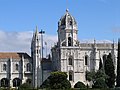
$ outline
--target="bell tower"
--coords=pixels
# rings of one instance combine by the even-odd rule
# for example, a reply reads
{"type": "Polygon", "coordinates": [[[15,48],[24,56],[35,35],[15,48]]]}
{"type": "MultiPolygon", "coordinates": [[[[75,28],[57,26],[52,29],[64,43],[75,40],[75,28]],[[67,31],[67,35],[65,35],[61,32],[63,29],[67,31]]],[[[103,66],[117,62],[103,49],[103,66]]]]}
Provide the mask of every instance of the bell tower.
{"type": "Polygon", "coordinates": [[[68,9],[67,8],[65,15],[61,17],[61,18],[58,23],[58,42],[59,46],[76,46],[77,44],[77,34],[78,30],[76,21],[74,17],[69,13],[68,9]]]}
{"type": "Polygon", "coordinates": [[[42,77],[41,72],[42,72],[41,63],[41,51],[40,53],[41,49],[40,39],[38,29],[36,26],[36,30],[34,34],[33,32],[33,36],[31,44],[31,55],[33,62],[33,87],[39,87],[41,85],[42,81],[42,77]]]}

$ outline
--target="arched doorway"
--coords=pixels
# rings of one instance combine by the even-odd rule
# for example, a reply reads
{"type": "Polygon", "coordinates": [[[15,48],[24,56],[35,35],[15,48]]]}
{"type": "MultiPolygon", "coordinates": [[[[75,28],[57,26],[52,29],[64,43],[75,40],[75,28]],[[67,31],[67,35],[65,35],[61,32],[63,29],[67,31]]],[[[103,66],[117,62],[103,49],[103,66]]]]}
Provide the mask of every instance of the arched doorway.
{"type": "Polygon", "coordinates": [[[14,78],[13,81],[13,87],[17,87],[21,85],[21,80],[18,78],[14,78]]]}
{"type": "Polygon", "coordinates": [[[31,79],[27,79],[26,82],[27,84],[31,85],[32,84],[32,80],[31,79]]]}
{"type": "Polygon", "coordinates": [[[1,81],[1,87],[8,87],[9,85],[9,80],[6,78],[2,78],[1,81]]]}

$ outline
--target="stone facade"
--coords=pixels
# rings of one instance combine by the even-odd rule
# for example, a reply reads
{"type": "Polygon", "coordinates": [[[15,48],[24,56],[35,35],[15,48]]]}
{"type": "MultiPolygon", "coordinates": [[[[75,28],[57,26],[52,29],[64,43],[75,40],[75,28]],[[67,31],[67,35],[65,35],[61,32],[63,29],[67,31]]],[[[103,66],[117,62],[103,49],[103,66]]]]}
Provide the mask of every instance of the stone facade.
{"type": "Polygon", "coordinates": [[[89,84],[86,79],[85,77],[86,71],[97,70],[98,70],[99,66],[99,62],[101,58],[102,62],[103,62],[103,57],[106,53],[107,56],[109,53],[112,53],[113,56],[112,56],[115,67],[115,71],[116,70],[117,64],[117,44],[113,43],[103,42],[96,42],[96,40],[92,41],[94,42],[87,43],[83,43],[78,40],[77,37],[78,30],[77,23],[74,17],[66,10],[66,12],[64,16],[59,20],[58,25],[58,41],[57,45],[56,45],[51,49],[52,51],[52,62],[53,70],[58,70],[64,72],[66,72],[68,75],[68,79],[71,83],[72,87],[79,81],[83,82],[85,84],[89,84]]]}
{"type": "Polygon", "coordinates": [[[7,86],[16,87],[20,85],[22,83],[26,83],[26,82],[32,85],[32,60],[30,56],[28,54],[24,53],[0,53],[0,67],[1,65],[0,70],[0,84],[1,88],[3,86],[7,86]]]}
{"type": "Polygon", "coordinates": [[[64,16],[62,16],[58,23],[58,40],[57,44],[52,47],[51,50],[51,57],[47,58],[42,58],[41,45],[41,40],[40,35],[37,29],[37,27],[35,33],[33,33],[33,37],[31,43],[31,58],[28,54],[24,53],[0,53],[0,86],[7,86],[16,87],[22,84],[27,82],[28,83],[34,87],[38,87],[45,81],[52,71],[59,71],[66,72],[68,75],[68,79],[71,83],[72,87],[79,81],[83,82],[85,84],[90,84],[86,79],[85,77],[86,71],[90,71],[93,70],[97,71],[99,67],[99,62],[101,58],[103,65],[104,63],[103,56],[112,53],[113,56],[112,56],[115,67],[115,71],[116,73],[117,61],[117,44],[113,42],[114,43],[102,42],[96,42],[96,39],[92,42],[88,43],[83,43],[79,41],[77,37],[78,31],[77,23],[74,17],[70,14],[68,10],[66,10],[66,12],[64,16]]]}

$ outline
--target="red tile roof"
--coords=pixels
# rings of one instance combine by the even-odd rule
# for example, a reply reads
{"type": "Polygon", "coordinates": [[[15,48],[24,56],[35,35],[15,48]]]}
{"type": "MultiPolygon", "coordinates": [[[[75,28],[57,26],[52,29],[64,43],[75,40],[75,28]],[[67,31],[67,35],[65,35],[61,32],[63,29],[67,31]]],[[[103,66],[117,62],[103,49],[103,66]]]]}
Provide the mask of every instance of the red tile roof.
{"type": "Polygon", "coordinates": [[[30,58],[30,57],[27,53],[23,53],[13,52],[0,52],[0,58],[4,59],[8,58],[19,59],[23,58],[21,57],[24,56],[24,58],[30,58]]]}

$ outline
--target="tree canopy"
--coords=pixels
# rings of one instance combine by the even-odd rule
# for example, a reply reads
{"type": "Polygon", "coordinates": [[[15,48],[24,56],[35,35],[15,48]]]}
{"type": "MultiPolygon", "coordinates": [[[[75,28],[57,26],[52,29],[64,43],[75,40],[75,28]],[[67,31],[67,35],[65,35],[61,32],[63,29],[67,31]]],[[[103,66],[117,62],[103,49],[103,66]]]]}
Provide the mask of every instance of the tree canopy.
{"type": "Polygon", "coordinates": [[[95,88],[106,88],[107,86],[105,82],[105,80],[107,77],[107,75],[105,74],[103,69],[98,70],[97,72],[93,71],[89,72],[87,70],[86,74],[86,78],[88,81],[92,81],[93,83],[92,87],[95,88]]]}
{"type": "Polygon", "coordinates": [[[118,41],[118,51],[117,64],[117,74],[116,83],[117,83],[116,87],[120,87],[120,38],[118,41]]]}
{"type": "Polygon", "coordinates": [[[61,72],[57,71],[58,72],[52,72],[50,76],[48,78],[42,85],[41,87],[44,88],[57,89],[67,89],[71,88],[71,84],[70,83],[67,79],[67,74],[65,72],[61,72]]]}
{"type": "Polygon", "coordinates": [[[115,70],[112,57],[111,53],[109,53],[108,57],[107,55],[107,60],[106,58],[104,69],[105,67],[105,72],[108,77],[106,80],[106,83],[109,88],[113,88],[115,84],[115,74],[114,70],[115,70]]]}
{"type": "Polygon", "coordinates": [[[83,89],[86,88],[85,84],[79,81],[74,85],[74,88],[79,88],[83,89]]]}

